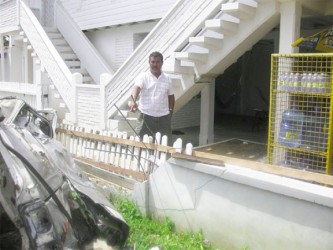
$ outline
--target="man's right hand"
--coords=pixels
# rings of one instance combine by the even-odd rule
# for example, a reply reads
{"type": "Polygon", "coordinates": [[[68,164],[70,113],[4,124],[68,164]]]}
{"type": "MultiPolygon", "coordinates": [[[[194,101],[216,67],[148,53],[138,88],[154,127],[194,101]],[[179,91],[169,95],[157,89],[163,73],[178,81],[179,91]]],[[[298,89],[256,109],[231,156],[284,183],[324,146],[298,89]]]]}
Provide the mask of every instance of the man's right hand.
{"type": "Polygon", "coordinates": [[[128,104],[129,108],[131,112],[137,112],[138,108],[137,103],[133,101],[129,101],[128,104]]]}

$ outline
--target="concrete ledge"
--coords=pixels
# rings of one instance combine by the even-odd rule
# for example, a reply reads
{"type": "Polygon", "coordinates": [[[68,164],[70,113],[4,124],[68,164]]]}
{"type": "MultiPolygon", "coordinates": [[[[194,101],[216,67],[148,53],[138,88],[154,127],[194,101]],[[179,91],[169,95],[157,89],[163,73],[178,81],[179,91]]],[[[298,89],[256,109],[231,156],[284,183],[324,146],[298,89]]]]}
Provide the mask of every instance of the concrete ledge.
{"type": "Polygon", "coordinates": [[[150,176],[147,182],[134,184],[133,197],[141,210],[157,218],[169,217],[175,222],[177,230],[196,231],[202,230],[206,238],[212,242],[214,246],[223,249],[241,249],[245,247],[252,249],[272,250],[289,249],[330,249],[333,244],[333,189],[331,188],[294,179],[251,169],[235,164],[226,163],[218,165],[206,164],[186,159],[170,158],[163,166],[159,168],[150,176]]]}

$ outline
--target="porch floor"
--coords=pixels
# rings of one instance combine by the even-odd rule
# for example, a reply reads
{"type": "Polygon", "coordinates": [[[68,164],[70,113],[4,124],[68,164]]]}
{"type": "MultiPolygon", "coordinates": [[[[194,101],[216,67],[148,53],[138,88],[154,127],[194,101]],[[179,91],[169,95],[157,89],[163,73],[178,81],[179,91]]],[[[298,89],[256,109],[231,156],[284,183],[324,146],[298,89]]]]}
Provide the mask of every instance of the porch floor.
{"type": "Polygon", "coordinates": [[[249,117],[225,115],[215,118],[214,131],[214,142],[210,144],[202,146],[199,146],[199,138],[200,130],[199,126],[180,129],[173,131],[173,140],[179,138],[183,139],[183,148],[188,143],[192,143],[195,149],[196,150],[215,154],[219,154],[232,157],[262,162],[266,163],[267,157],[267,142],[268,136],[267,132],[268,128],[266,121],[256,122],[253,117],[249,117]]]}

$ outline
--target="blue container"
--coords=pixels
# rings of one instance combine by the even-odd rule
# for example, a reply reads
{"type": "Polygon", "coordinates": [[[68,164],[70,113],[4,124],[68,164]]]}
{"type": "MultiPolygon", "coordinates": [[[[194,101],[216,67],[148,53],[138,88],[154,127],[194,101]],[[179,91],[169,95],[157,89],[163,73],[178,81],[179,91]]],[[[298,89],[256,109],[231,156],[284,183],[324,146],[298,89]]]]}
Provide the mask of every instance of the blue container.
{"type": "Polygon", "coordinates": [[[293,108],[294,109],[287,110],[283,112],[282,117],[282,121],[281,121],[279,134],[278,141],[281,145],[297,148],[298,146],[299,148],[302,143],[302,137],[303,123],[304,117],[303,112],[301,112],[293,108]]]}

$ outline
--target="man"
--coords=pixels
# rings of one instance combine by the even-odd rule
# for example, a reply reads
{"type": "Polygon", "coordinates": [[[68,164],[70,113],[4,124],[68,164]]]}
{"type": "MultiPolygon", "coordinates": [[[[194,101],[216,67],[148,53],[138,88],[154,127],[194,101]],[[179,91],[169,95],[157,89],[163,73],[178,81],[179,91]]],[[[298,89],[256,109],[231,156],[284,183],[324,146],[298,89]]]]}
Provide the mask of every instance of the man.
{"type": "Polygon", "coordinates": [[[161,70],[163,63],[163,55],[159,52],[154,52],[149,55],[149,60],[150,70],[139,75],[135,80],[135,81],[132,93],[132,100],[129,105],[130,111],[135,112],[139,110],[140,114],[136,131],[140,135],[141,139],[145,134],[155,137],[155,133],[159,132],[163,135],[168,135],[168,144],[170,145],[172,140],[171,125],[171,119],[174,108],[175,100],[171,79],[161,70]],[[139,102],[137,102],[137,97],[140,97],[139,102]]]}

